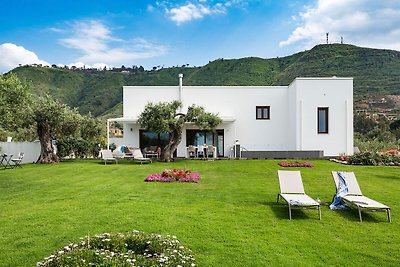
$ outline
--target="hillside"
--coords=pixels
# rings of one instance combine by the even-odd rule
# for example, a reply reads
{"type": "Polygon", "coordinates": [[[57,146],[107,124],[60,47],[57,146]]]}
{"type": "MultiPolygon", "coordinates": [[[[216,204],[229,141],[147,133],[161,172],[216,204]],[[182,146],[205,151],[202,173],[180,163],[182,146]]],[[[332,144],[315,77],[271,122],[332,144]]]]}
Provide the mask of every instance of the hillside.
{"type": "Polygon", "coordinates": [[[369,95],[400,95],[400,52],[389,50],[363,48],[350,45],[338,44],[319,45],[310,50],[279,58],[264,59],[260,58],[224,59],[215,60],[204,66],[200,67],[165,68],[153,71],[135,72],[97,71],[77,70],[23,66],[12,70],[22,79],[31,82],[32,91],[36,94],[49,93],[64,102],[74,107],[78,107],[81,113],[85,114],[90,111],[94,116],[116,116],[122,115],[122,85],[177,85],[179,72],[184,74],[184,85],[287,85],[296,77],[328,77],[333,76],[354,78],[354,93],[355,99],[360,99],[369,95]]]}

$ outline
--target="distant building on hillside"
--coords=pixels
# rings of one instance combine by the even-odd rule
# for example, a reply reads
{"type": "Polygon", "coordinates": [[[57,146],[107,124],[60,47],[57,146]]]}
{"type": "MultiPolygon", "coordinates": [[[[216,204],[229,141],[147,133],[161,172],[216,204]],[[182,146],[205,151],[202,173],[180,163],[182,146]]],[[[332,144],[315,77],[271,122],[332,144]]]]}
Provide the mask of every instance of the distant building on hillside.
{"type": "Polygon", "coordinates": [[[185,124],[182,141],[177,150],[177,157],[187,157],[187,146],[192,145],[197,146],[205,144],[215,146],[219,157],[227,157],[232,156],[234,143],[240,143],[242,151],[242,157],[253,158],[312,158],[324,156],[336,156],[342,154],[353,155],[353,78],[331,78],[296,78],[289,86],[182,86],[182,80],[179,86],[123,86],[123,117],[109,120],[121,122],[124,126],[124,134],[123,139],[126,146],[143,148],[151,145],[163,147],[168,137],[168,133],[160,134],[149,132],[141,128],[137,121],[139,116],[148,102],[161,102],[179,100],[184,104],[183,112],[192,104],[203,106],[206,111],[218,113],[223,121],[213,133],[200,130],[192,124],[185,124]]]}

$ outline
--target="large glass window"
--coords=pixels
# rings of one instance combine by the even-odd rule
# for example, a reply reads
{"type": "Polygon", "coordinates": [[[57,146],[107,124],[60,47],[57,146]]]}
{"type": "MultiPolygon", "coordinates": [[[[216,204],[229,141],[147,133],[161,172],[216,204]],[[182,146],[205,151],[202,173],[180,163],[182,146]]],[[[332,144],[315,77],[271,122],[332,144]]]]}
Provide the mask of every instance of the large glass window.
{"type": "Polygon", "coordinates": [[[142,130],[140,130],[140,148],[143,148],[153,146],[157,146],[161,148],[164,148],[168,143],[169,138],[169,134],[167,133],[162,133],[160,134],[153,132],[142,130]]]}
{"type": "Polygon", "coordinates": [[[256,106],[256,119],[259,120],[269,120],[270,118],[270,106],[256,106]]]}
{"type": "Polygon", "coordinates": [[[318,111],[317,109],[318,115],[318,126],[317,124],[318,129],[318,133],[328,133],[328,123],[329,115],[328,117],[329,109],[328,107],[318,107],[318,111]]]}

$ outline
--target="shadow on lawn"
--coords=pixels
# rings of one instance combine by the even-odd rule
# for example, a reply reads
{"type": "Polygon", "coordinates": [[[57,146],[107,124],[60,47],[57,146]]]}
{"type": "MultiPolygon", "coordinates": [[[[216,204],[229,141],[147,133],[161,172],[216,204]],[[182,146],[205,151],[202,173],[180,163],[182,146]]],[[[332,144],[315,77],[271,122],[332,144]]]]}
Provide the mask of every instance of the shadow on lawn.
{"type": "MultiPolygon", "coordinates": [[[[359,217],[357,209],[340,210],[333,211],[329,209],[329,203],[326,202],[321,204],[322,221],[324,218],[324,213],[334,213],[334,216],[339,216],[346,220],[350,222],[359,222],[359,217]]],[[[280,202],[278,203],[270,201],[261,203],[262,204],[270,207],[270,208],[274,213],[277,218],[281,220],[289,220],[289,214],[288,205],[280,202]]],[[[315,218],[318,219],[318,215],[316,210],[310,210],[292,209],[292,220],[307,219],[311,219],[315,218]]],[[[362,212],[362,216],[363,222],[373,222],[377,223],[386,222],[386,213],[382,212],[362,212]]]]}
{"type": "MultiPolygon", "coordinates": [[[[109,166],[128,165],[141,165],[140,162],[132,160],[118,160],[118,161],[117,165],[115,162],[107,162],[107,164],[105,164],[103,160],[99,159],[64,159],[59,162],[66,163],[72,164],[76,163],[83,162],[86,164],[101,165],[109,166]]],[[[144,165],[148,164],[149,163],[145,163],[144,165]]],[[[152,162],[155,163],[156,161],[152,162]]]]}
{"type": "MultiPolygon", "coordinates": [[[[359,219],[358,209],[349,209],[347,210],[338,210],[332,211],[334,210],[329,210],[329,212],[335,213],[336,216],[339,216],[346,220],[350,222],[360,222],[359,219]]],[[[382,212],[362,212],[362,218],[363,222],[372,222],[376,223],[387,222],[387,220],[386,213],[382,212]],[[381,216],[377,215],[380,214],[381,216]]]]}
{"type": "MultiPolygon", "coordinates": [[[[270,207],[270,208],[274,213],[277,218],[281,220],[289,220],[289,214],[288,205],[282,202],[277,203],[275,202],[269,201],[271,202],[264,202],[260,204],[262,204],[270,207]]],[[[318,221],[318,214],[316,210],[308,210],[292,209],[292,220],[294,219],[298,220],[305,219],[312,219],[314,216],[318,221]]]]}

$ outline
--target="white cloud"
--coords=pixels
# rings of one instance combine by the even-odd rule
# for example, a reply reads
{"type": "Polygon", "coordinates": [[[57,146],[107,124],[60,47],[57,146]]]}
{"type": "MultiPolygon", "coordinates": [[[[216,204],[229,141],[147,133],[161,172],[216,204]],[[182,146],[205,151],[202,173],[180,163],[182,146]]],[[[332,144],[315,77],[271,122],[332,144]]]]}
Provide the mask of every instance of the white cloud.
{"type": "Polygon", "coordinates": [[[5,43],[0,45],[0,72],[6,72],[16,67],[20,64],[24,65],[29,64],[34,64],[51,65],[47,62],[39,59],[37,55],[33,52],[26,49],[22,46],[20,46],[10,43],[5,43]]]}
{"type": "Polygon", "coordinates": [[[299,14],[297,19],[301,23],[291,34],[288,38],[280,43],[281,46],[290,45],[301,43],[305,48],[309,48],[317,44],[324,43],[326,34],[329,31],[329,42],[339,42],[342,35],[345,42],[357,45],[381,48],[387,48],[400,50],[400,1],[396,0],[387,0],[383,1],[369,0],[317,0],[314,7],[306,7],[305,12],[299,14]]]}
{"type": "Polygon", "coordinates": [[[200,1],[201,3],[197,4],[189,3],[183,6],[175,7],[170,9],[166,8],[166,12],[170,19],[175,22],[179,25],[183,23],[195,20],[201,19],[205,16],[216,14],[226,13],[226,7],[220,3],[218,3],[212,6],[206,5],[205,1],[200,1]]]}
{"type": "Polygon", "coordinates": [[[69,48],[75,49],[81,52],[83,54],[75,61],[82,62],[89,66],[96,66],[96,64],[104,65],[127,64],[129,60],[134,60],[154,57],[162,55],[166,53],[166,46],[155,44],[140,38],[129,40],[125,40],[120,38],[114,37],[111,29],[104,25],[102,22],[94,20],[90,20],[88,21],[77,21],[72,26],[71,36],[60,40],[61,44],[69,48]]]}

